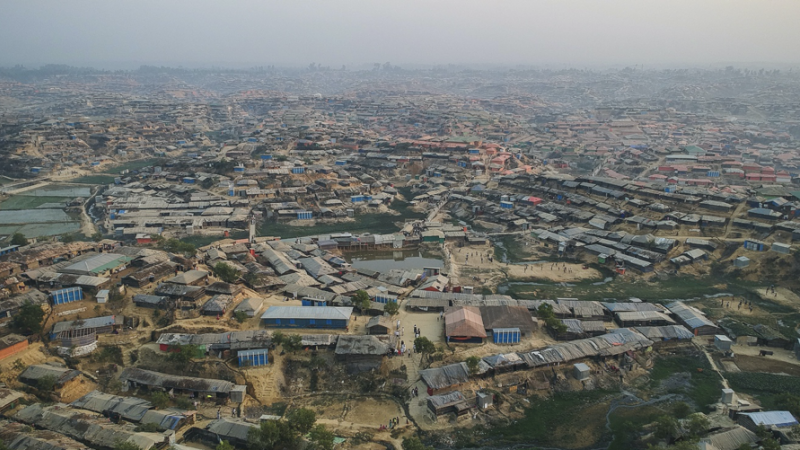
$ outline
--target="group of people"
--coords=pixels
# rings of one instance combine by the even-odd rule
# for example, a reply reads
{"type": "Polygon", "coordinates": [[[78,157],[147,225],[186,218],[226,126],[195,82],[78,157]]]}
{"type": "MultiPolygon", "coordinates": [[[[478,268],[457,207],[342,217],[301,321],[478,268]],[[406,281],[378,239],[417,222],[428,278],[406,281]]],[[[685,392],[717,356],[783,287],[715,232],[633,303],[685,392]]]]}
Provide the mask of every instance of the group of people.
{"type": "Polygon", "coordinates": [[[418,387],[413,387],[411,390],[411,397],[417,397],[419,395],[418,392],[418,387]]]}
{"type": "MultiPolygon", "coordinates": [[[[484,257],[483,254],[478,254],[478,252],[469,252],[465,257],[465,264],[468,265],[470,256],[476,257],[480,257],[480,259],[481,265],[484,261],[484,257]]],[[[487,255],[488,260],[490,263],[493,262],[493,257],[487,255]]]]}
{"type": "Polygon", "coordinates": [[[399,426],[400,422],[400,418],[399,417],[395,417],[391,419],[390,420],[388,426],[386,425],[382,425],[380,426],[380,430],[391,429],[397,426],[399,426]]]}
{"type": "Polygon", "coordinates": [[[560,267],[558,263],[553,263],[551,266],[551,271],[554,270],[558,270],[563,268],[563,272],[566,273],[572,273],[572,269],[567,267],[566,263],[565,263],[561,266],[560,267]]]}

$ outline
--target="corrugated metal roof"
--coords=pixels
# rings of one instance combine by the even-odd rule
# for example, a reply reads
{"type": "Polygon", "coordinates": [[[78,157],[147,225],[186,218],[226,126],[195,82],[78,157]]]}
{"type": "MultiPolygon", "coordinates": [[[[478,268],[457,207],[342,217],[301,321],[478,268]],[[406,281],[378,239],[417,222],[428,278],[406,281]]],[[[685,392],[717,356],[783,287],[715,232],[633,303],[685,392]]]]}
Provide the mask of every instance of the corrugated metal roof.
{"type": "Polygon", "coordinates": [[[75,401],[70,404],[72,407],[84,409],[99,413],[112,412],[118,414],[123,418],[127,420],[136,422],[140,421],[147,411],[154,406],[148,401],[134,397],[123,397],[105,393],[95,390],[75,401]]]}
{"type": "Polygon", "coordinates": [[[788,411],[763,411],[765,412],[743,413],[741,414],[747,416],[756,424],[761,425],[783,427],[798,425],[797,419],[788,411]]]}
{"type": "Polygon", "coordinates": [[[227,419],[219,419],[211,422],[206,428],[206,430],[219,436],[220,438],[231,437],[241,440],[246,441],[250,430],[256,428],[256,425],[244,422],[227,419]]]}
{"type": "Polygon", "coordinates": [[[113,315],[109,316],[96,317],[71,321],[56,322],[53,327],[53,333],[57,334],[63,331],[70,330],[80,330],[105,327],[115,325],[121,325],[124,321],[124,317],[120,315],[113,315]]]}
{"type": "Polygon", "coordinates": [[[465,362],[462,362],[437,368],[426,369],[419,371],[421,377],[428,387],[435,389],[439,389],[461,384],[467,382],[469,378],[469,370],[465,362]]]}
{"type": "Polygon", "coordinates": [[[264,319],[304,319],[327,320],[348,320],[352,314],[353,307],[318,307],[286,306],[270,306],[261,318],[264,319]]]}
{"type": "Polygon", "coordinates": [[[172,389],[186,390],[205,393],[229,393],[233,388],[235,384],[223,380],[176,376],[132,367],[129,367],[124,369],[120,377],[120,381],[131,381],[143,385],[163,388],[167,390],[172,389]]]}
{"type": "Polygon", "coordinates": [[[444,315],[445,325],[445,333],[447,337],[454,336],[459,337],[463,336],[470,337],[478,337],[485,338],[486,336],[483,322],[480,311],[477,307],[465,306],[447,308],[444,315]]]}

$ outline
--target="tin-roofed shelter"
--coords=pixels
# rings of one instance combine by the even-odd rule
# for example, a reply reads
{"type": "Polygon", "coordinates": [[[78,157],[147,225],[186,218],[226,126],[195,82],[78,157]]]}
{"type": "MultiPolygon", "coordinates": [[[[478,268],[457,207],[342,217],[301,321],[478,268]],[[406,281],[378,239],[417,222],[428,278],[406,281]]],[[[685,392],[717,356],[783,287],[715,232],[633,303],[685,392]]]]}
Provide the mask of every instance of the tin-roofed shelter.
{"type": "Polygon", "coordinates": [[[165,281],[167,283],[180,285],[187,286],[196,286],[204,282],[208,279],[209,273],[204,271],[198,270],[190,270],[171,278],[165,281]]]}
{"type": "Polygon", "coordinates": [[[37,403],[26,407],[15,414],[14,418],[23,423],[54,432],[60,433],[69,437],[86,443],[93,448],[113,448],[120,442],[131,443],[143,450],[148,450],[168,444],[168,436],[157,433],[136,432],[131,425],[127,427],[117,424],[110,423],[107,418],[98,415],[81,412],[65,408],[61,405],[45,406],[37,403]]]}
{"type": "Polygon", "coordinates": [[[419,371],[419,375],[428,387],[428,394],[433,395],[437,393],[447,392],[465,383],[469,380],[469,370],[465,362],[461,362],[437,368],[424,369],[419,371]]]}
{"type": "Polygon", "coordinates": [[[286,306],[270,306],[261,318],[264,325],[268,327],[299,328],[348,328],[353,309],[352,307],[332,307],[328,306],[318,307],[286,306]]]}
{"type": "Polygon", "coordinates": [[[389,317],[381,315],[379,316],[375,316],[370,319],[366,325],[367,333],[371,335],[386,335],[391,334],[393,327],[393,320],[389,317]]]}
{"type": "Polygon", "coordinates": [[[786,428],[795,426],[799,424],[797,419],[788,411],[762,411],[764,412],[741,413],[737,416],[739,424],[756,433],[760,425],[768,429],[778,428],[786,428]]]}
{"type": "Polygon", "coordinates": [[[445,334],[450,341],[465,343],[480,343],[487,337],[480,311],[477,307],[467,306],[451,307],[446,310],[444,315],[445,325],[445,334]]]}
{"type": "Polygon", "coordinates": [[[697,336],[702,335],[711,335],[720,334],[720,329],[701,312],[696,308],[689,306],[682,302],[678,301],[672,303],[667,306],[671,313],[677,317],[679,321],[697,336]]]}
{"type": "Polygon", "coordinates": [[[443,394],[430,396],[427,400],[427,405],[430,411],[437,417],[451,413],[458,415],[456,416],[467,414],[469,410],[466,400],[462,393],[458,391],[456,391],[443,394]]]}
{"type": "Polygon", "coordinates": [[[251,429],[257,428],[256,424],[249,423],[238,420],[226,418],[211,421],[204,429],[198,430],[197,436],[206,442],[216,444],[223,440],[227,441],[236,448],[246,448],[248,445],[248,435],[251,429]]]}
{"type": "Polygon", "coordinates": [[[78,275],[97,276],[113,273],[125,268],[127,264],[133,259],[127,256],[109,253],[102,253],[67,266],[59,271],[63,273],[78,275]]]}
{"type": "Polygon", "coordinates": [[[367,371],[380,368],[384,360],[387,356],[392,346],[389,343],[389,336],[363,335],[359,336],[347,335],[343,335],[338,338],[335,351],[335,359],[346,364],[348,372],[353,373],[367,371]]]}
{"type": "Polygon", "coordinates": [[[241,303],[234,308],[234,312],[243,312],[249,317],[253,317],[263,309],[264,299],[259,297],[249,297],[241,302],[241,303]]]}
{"type": "Polygon", "coordinates": [[[0,438],[10,450],[89,450],[88,446],[84,444],[59,433],[47,430],[36,430],[25,424],[17,422],[0,421],[0,438]]]}
{"type": "Polygon", "coordinates": [[[153,406],[149,401],[135,397],[123,397],[105,393],[95,390],[72,402],[70,406],[91,411],[105,415],[113,419],[117,419],[121,418],[133,422],[140,422],[144,416],[153,406]]]}
{"type": "Polygon", "coordinates": [[[141,387],[157,390],[189,393],[219,399],[227,399],[235,385],[225,380],[208,379],[171,375],[132,367],[126,367],[119,377],[123,384],[124,389],[130,388],[141,387]]]}

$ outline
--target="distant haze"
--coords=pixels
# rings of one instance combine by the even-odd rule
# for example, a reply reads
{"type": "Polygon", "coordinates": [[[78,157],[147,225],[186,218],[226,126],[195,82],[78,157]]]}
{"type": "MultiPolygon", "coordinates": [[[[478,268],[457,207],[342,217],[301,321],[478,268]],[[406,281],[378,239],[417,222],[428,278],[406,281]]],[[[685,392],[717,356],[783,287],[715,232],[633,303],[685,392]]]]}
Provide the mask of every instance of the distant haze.
{"type": "Polygon", "coordinates": [[[395,65],[432,64],[502,64],[584,66],[627,65],[706,65],[746,63],[800,63],[800,0],[265,0],[7,0],[0,3],[0,65],[35,65],[51,63],[113,68],[149,64],[204,66],[306,65],[313,63],[334,67],[390,62],[395,65]]]}

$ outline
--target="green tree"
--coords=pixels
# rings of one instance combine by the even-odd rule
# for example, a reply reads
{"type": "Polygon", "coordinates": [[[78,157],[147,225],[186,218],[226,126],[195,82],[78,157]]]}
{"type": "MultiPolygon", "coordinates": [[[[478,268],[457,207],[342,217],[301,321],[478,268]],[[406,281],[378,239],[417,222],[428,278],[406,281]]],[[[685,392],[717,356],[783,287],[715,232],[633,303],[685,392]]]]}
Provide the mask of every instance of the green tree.
{"type": "Polygon", "coordinates": [[[415,436],[409,437],[404,437],[402,441],[402,446],[403,450],[433,450],[433,447],[426,446],[421,442],[419,438],[415,436]]]}
{"type": "Polygon", "coordinates": [[[436,350],[435,345],[426,337],[422,336],[414,339],[414,344],[418,353],[429,356],[437,351],[436,350]]]}
{"type": "Polygon", "coordinates": [[[240,272],[231,266],[223,262],[218,262],[213,268],[215,275],[223,281],[227,283],[232,283],[236,282],[239,278],[240,272]]]}
{"type": "Polygon", "coordinates": [[[704,414],[700,413],[696,413],[689,416],[686,420],[684,425],[690,436],[691,437],[696,438],[700,436],[707,431],[710,425],[710,421],[704,414]]]}
{"type": "Polygon", "coordinates": [[[201,187],[204,189],[209,189],[216,185],[218,179],[214,177],[208,177],[201,182],[201,187]]]}
{"type": "Polygon", "coordinates": [[[280,331],[275,331],[272,335],[272,343],[276,345],[277,346],[282,344],[285,338],[285,335],[280,331]]]}
{"type": "Polygon", "coordinates": [[[468,368],[470,375],[476,375],[479,369],[479,366],[480,360],[478,357],[474,356],[469,356],[465,361],[466,364],[468,368]]]}
{"type": "Polygon", "coordinates": [[[10,242],[11,245],[15,245],[22,246],[28,245],[28,241],[26,237],[21,233],[16,232],[12,236],[10,242]]]}
{"type": "Polygon", "coordinates": [[[166,407],[169,403],[170,398],[166,392],[160,391],[154,391],[150,396],[150,401],[156,409],[162,409],[166,407]]]}
{"type": "Polygon", "coordinates": [[[298,432],[303,435],[309,432],[316,422],[316,415],[314,411],[306,408],[300,408],[291,411],[285,416],[290,427],[290,428],[298,432]]]}
{"type": "Polygon", "coordinates": [[[295,334],[290,334],[292,335],[285,336],[282,340],[283,349],[288,353],[294,353],[298,351],[302,348],[302,336],[295,334]]]}
{"type": "Polygon", "coordinates": [[[542,303],[537,310],[537,317],[543,320],[546,326],[557,334],[560,334],[566,332],[567,328],[561,321],[556,318],[553,309],[552,305],[546,303],[542,303]]]}
{"type": "Polygon", "coordinates": [[[196,345],[170,345],[167,350],[168,352],[167,361],[174,363],[180,368],[184,368],[193,358],[197,356],[200,348],[196,345]]]}
{"type": "Polygon", "coordinates": [[[215,450],[235,450],[235,447],[232,445],[226,440],[222,440],[215,448],[215,450]]]}
{"type": "Polygon", "coordinates": [[[177,239],[172,238],[172,239],[161,240],[159,246],[159,247],[168,252],[177,253],[181,253],[186,256],[191,257],[195,256],[196,252],[196,247],[190,243],[186,243],[177,239]]]}
{"type": "Polygon", "coordinates": [[[761,449],[766,450],[781,450],[781,445],[779,441],[773,438],[768,438],[761,441],[760,444],[761,449]]]}
{"type": "Polygon", "coordinates": [[[679,425],[676,419],[670,416],[664,415],[656,419],[656,426],[654,434],[656,438],[665,440],[669,442],[677,436],[679,431],[679,425]]]}
{"type": "Polygon", "coordinates": [[[366,313],[370,306],[370,299],[369,295],[366,291],[362,290],[357,290],[351,298],[353,305],[357,307],[362,313],[366,313]]]}
{"type": "Polygon", "coordinates": [[[70,243],[75,241],[76,237],[74,233],[68,233],[70,234],[65,234],[61,236],[61,242],[64,243],[70,243]]]}
{"type": "Polygon", "coordinates": [[[113,449],[116,450],[143,450],[143,449],[134,443],[120,440],[119,440],[115,442],[113,449]]]}
{"type": "Polygon", "coordinates": [[[399,308],[400,310],[399,304],[396,302],[390,301],[385,304],[384,308],[384,312],[390,315],[391,316],[397,315],[399,312],[399,308]]]}
{"type": "Polygon", "coordinates": [[[225,175],[233,172],[235,166],[235,162],[224,158],[220,160],[211,163],[211,168],[213,172],[221,175],[225,175]]]}
{"type": "Polygon", "coordinates": [[[12,329],[17,332],[26,335],[37,334],[42,331],[42,324],[45,314],[40,305],[34,304],[27,300],[20,308],[17,313],[13,315],[10,324],[12,329]]]}
{"type": "Polygon", "coordinates": [[[692,413],[692,409],[690,405],[685,402],[676,402],[672,407],[672,412],[675,417],[679,419],[683,419],[687,417],[692,413]]]}
{"type": "Polygon", "coordinates": [[[314,443],[317,450],[333,450],[334,442],[334,434],[328,430],[325,426],[320,424],[315,426],[311,430],[309,434],[309,438],[312,443],[314,443]]]}
{"type": "Polygon", "coordinates": [[[242,277],[242,278],[250,287],[254,287],[258,285],[261,281],[261,276],[255,273],[251,272],[246,272],[242,277]]]}
{"type": "Polygon", "coordinates": [[[52,391],[55,387],[57,382],[57,378],[53,375],[47,375],[37,380],[36,385],[39,390],[44,392],[48,392],[52,391]]]}
{"type": "Polygon", "coordinates": [[[95,242],[98,242],[104,239],[104,238],[103,234],[99,231],[96,232],[91,235],[91,239],[95,242]]]}
{"type": "Polygon", "coordinates": [[[247,313],[244,311],[234,311],[233,316],[234,314],[235,319],[240,323],[244,323],[249,317],[247,313]]]}
{"type": "Polygon", "coordinates": [[[276,450],[291,449],[295,447],[298,440],[298,436],[296,432],[291,429],[286,421],[263,421],[258,428],[250,428],[247,439],[248,443],[247,447],[251,450],[276,450]]]}
{"type": "Polygon", "coordinates": [[[775,397],[774,401],[775,407],[778,409],[789,411],[793,415],[796,417],[800,417],[800,396],[791,393],[785,392],[775,397]]]}

